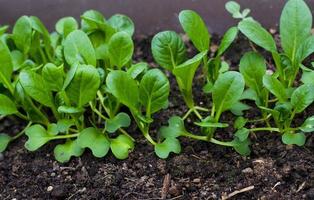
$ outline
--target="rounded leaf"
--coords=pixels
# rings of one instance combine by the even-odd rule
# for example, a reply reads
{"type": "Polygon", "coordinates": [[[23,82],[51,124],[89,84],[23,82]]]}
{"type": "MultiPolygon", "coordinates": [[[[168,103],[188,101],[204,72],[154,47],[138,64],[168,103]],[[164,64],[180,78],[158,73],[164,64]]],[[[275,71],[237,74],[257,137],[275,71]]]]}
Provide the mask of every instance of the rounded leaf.
{"type": "Polygon", "coordinates": [[[87,65],[80,65],[77,69],[73,78],[70,83],[66,88],[66,92],[68,96],[71,101],[72,102],[79,107],[83,107],[85,104],[94,99],[99,88],[100,84],[100,76],[97,69],[95,67],[87,65]]]}
{"type": "Polygon", "coordinates": [[[171,137],[167,138],[161,143],[156,144],[155,147],[155,152],[157,156],[163,159],[166,159],[169,155],[172,152],[178,154],[181,152],[181,146],[179,140],[175,138],[169,138],[171,137]]]}
{"type": "Polygon", "coordinates": [[[106,131],[110,133],[112,133],[116,132],[119,128],[124,127],[129,127],[131,122],[131,120],[128,114],[121,112],[123,113],[118,113],[116,116],[111,119],[106,120],[106,131]]]}
{"type": "Polygon", "coordinates": [[[116,158],[121,159],[125,159],[128,157],[130,150],[131,152],[134,148],[134,143],[132,140],[132,139],[125,135],[120,135],[116,138],[111,140],[111,142],[110,147],[112,152],[116,158]]]}
{"type": "Polygon", "coordinates": [[[6,96],[2,94],[0,94],[0,115],[5,116],[5,115],[9,115],[17,113],[18,111],[15,104],[11,99],[6,96]]]}
{"type": "Polygon", "coordinates": [[[9,135],[1,133],[0,136],[0,153],[4,151],[5,151],[5,150],[10,142],[11,141],[11,137],[9,135]]]}
{"type": "Polygon", "coordinates": [[[133,35],[134,31],[135,30],[133,21],[127,16],[125,15],[119,14],[115,14],[108,19],[108,23],[114,28],[115,28],[117,32],[123,31],[127,33],[131,36],[133,35]]]}
{"type": "Polygon", "coordinates": [[[108,46],[108,50],[110,55],[110,61],[111,59],[113,65],[117,66],[119,69],[124,66],[131,60],[133,53],[134,49],[134,45],[131,36],[124,32],[120,32],[116,33],[110,38],[108,46]]]}
{"type": "Polygon", "coordinates": [[[222,112],[231,108],[241,97],[244,90],[245,83],[244,82],[243,76],[239,73],[234,71],[230,71],[220,75],[215,83],[213,88],[212,90],[212,94],[213,102],[217,111],[218,112],[222,112]]]}
{"type": "Polygon", "coordinates": [[[139,105],[139,90],[136,82],[127,72],[121,71],[113,71],[108,74],[106,81],[106,84],[110,93],[112,93],[117,99],[119,101],[123,104],[129,107],[129,108],[137,110],[139,105]]]}
{"type": "Polygon", "coordinates": [[[96,56],[94,48],[90,40],[87,35],[83,31],[79,30],[74,30],[76,31],[71,32],[66,38],[64,42],[64,56],[68,64],[72,66],[72,65],[80,63],[81,64],[89,64],[95,66],[96,66],[96,56]]]}
{"type": "Polygon", "coordinates": [[[290,59],[295,59],[295,55],[300,46],[303,42],[305,40],[311,35],[312,23],[312,14],[309,8],[303,0],[289,0],[284,7],[280,19],[280,34],[281,44],[283,49],[290,59]]]}
{"type": "Polygon", "coordinates": [[[180,37],[179,35],[172,31],[165,31],[157,34],[156,34],[152,40],[151,47],[153,56],[156,62],[162,67],[168,70],[171,70],[176,66],[182,63],[186,60],[186,48],[183,41],[180,37]]]}
{"type": "Polygon", "coordinates": [[[53,136],[48,134],[44,127],[40,125],[36,124],[37,125],[30,126],[30,127],[26,129],[25,133],[28,137],[28,139],[26,143],[25,144],[25,148],[30,151],[34,151],[38,149],[48,142],[48,141],[52,139],[53,136]]]}
{"type": "Polygon", "coordinates": [[[146,108],[146,112],[150,114],[154,113],[167,106],[168,104],[168,98],[170,90],[170,85],[168,80],[164,73],[163,73],[158,69],[152,69],[147,72],[143,77],[140,83],[139,88],[139,92],[141,104],[146,108]]]}
{"type": "Polygon", "coordinates": [[[294,144],[299,146],[303,146],[305,144],[306,138],[304,134],[305,133],[286,133],[282,135],[282,142],[285,144],[290,145],[294,144]]]}
{"type": "Polygon", "coordinates": [[[189,10],[184,10],[180,12],[179,16],[179,20],[182,27],[194,45],[198,51],[205,51],[209,49],[210,43],[210,35],[207,29],[206,25],[202,19],[195,11],[189,10]]]}
{"type": "Polygon", "coordinates": [[[52,94],[50,90],[47,90],[47,86],[44,81],[43,77],[35,72],[28,70],[30,71],[22,71],[19,76],[19,79],[22,86],[26,93],[35,100],[44,105],[49,107],[53,107],[54,106],[52,94]]]}
{"type": "Polygon", "coordinates": [[[67,142],[63,144],[58,144],[54,149],[54,153],[55,159],[59,162],[63,163],[68,162],[71,158],[73,156],[78,157],[82,155],[84,151],[84,149],[79,146],[77,142],[77,140],[71,141],[73,140],[67,140],[67,142]]]}
{"type": "Polygon", "coordinates": [[[246,84],[258,94],[260,94],[262,89],[263,89],[263,76],[265,75],[266,71],[266,62],[264,58],[259,54],[255,52],[249,52],[245,54],[244,55],[240,61],[240,65],[239,69],[244,78],[246,84]]]}
{"type": "Polygon", "coordinates": [[[62,18],[57,22],[55,27],[57,32],[65,37],[70,33],[73,31],[78,29],[78,24],[76,20],[72,17],[66,17],[62,18]]]}
{"type": "Polygon", "coordinates": [[[78,137],[77,140],[78,143],[81,148],[89,148],[92,152],[94,156],[100,158],[105,156],[108,152],[110,147],[110,143],[106,136],[100,132],[95,128],[87,128],[80,132],[78,137]]]}

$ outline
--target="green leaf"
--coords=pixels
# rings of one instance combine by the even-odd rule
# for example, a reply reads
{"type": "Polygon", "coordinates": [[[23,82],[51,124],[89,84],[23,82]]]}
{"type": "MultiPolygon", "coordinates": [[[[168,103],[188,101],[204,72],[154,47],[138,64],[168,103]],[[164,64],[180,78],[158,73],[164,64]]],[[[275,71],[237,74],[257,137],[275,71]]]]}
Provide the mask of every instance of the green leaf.
{"type": "Polygon", "coordinates": [[[183,41],[178,34],[172,31],[165,31],[157,34],[153,37],[151,45],[152,53],[155,60],[160,66],[168,70],[171,70],[176,66],[180,64],[186,60],[186,48],[183,41]]]}
{"type": "Polygon", "coordinates": [[[109,41],[108,48],[108,49],[110,55],[110,59],[113,65],[117,66],[120,69],[124,66],[131,60],[133,53],[134,49],[134,45],[131,36],[124,32],[118,32],[113,35],[109,41]]]}
{"type": "Polygon", "coordinates": [[[57,124],[53,123],[49,124],[47,126],[47,133],[50,135],[55,135],[53,136],[58,135],[59,132],[57,124]]]}
{"type": "Polygon", "coordinates": [[[63,35],[65,37],[70,33],[73,31],[78,29],[78,24],[76,20],[72,17],[64,17],[64,18],[59,19],[55,26],[56,31],[61,35],[63,35]]]}
{"type": "Polygon", "coordinates": [[[106,136],[100,132],[95,128],[87,128],[85,129],[79,133],[79,135],[77,139],[78,145],[83,148],[89,148],[92,152],[94,156],[100,158],[105,156],[108,152],[110,148],[110,143],[106,136]]]}
{"type": "Polygon", "coordinates": [[[3,25],[5,26],[0,26],[0,36],[1,36],[5,33],[6,33],[9,27],[8,25],[3,25]]]}
{"type": "Polygon", "coordinates": [[[222,114],[220,113],[231,108],[233,104],[234,104],[240,99],[242,94],[244,90],[244,84],[245,86],[244,80],[241,74],[237,72],[233,71],[230,71],[220,75],[214,85],[212,92],[213,100],[217,113],[222,114]]]}
{"type": "Polygon", "coordinates": [[[251,88],[260,96],[263,89],[263,76],[265,75],[266,71],[266,62],[264,58],[259,54],[255,52],[248,52],[241,58],[240,65],[239,69],[244,78],[246,84],[251,88]]]}
{"type": "Polygon", "coordinates": [[[249,130],[246,128],[242,128],[238,130],[237,130],[235,134],[236,137],[242,142],[246,140],[247,140],[247,139],[249,135],[249,130]]]}
{"type": "Polygon", "coordinates": [[[173,73],[176,77],[176,79],[178,83],[180,89],[184,94],[188,94],[192,95],[192,85],[195,73],[201,62],[204,56],[206,56],[207,52],[207,50],[196,55],[192,58],[181,64],[173,69],[173,73]]]}
{"type": "Polygon", "coordinates": [[[314,116],[310,116],[312,117],[307,118],[304,122],[299,128],[301,131],[306,132],[313,132],[314,130],[314,116]]]}
{"type": "Polygon", "coordinates": [[[245,19],[240,22],[238,26],[239,30],[248,38],[257,45],[273,53],[276,53],[277,51],[276,43],[270,33],[269,33],[257,22],[252,19],[245,19]]]}
{"type": "Polygon", "coordinates": [[[88,37],[83,31],[79,30],[74,30],[76,31],[71,32],[66,38],[64,42],[64,55],[67,63],[72,66],[72,65],[80,63],[81,64],[89,64],[95,66],[96,66],[96,56],[95,51],[91,42],[88,37]]]}
{"type": "Polygon", "coordinates": [[[52,93],[48,90],[44,80],[40,75],[34,72],[29,70],[30,71],[22,71],[19,76],[19,79],[22,86],[26,93],[35,100],[44,105],[50,107],[54,107],[52,93]]]}
{"type": "Polygon", "coordinates": [[[12,34],[13,32],[13,38],[14,42],[18,49],[22,51],[24,53],[22,54],[27,54],[29,51],[31,47],[32,32],[32,28],[31,21],[28,16],[21,16],[16,22],[13,28],[12,34]]]}
{"type": "Polygon", "coordinates": [[[60,119],[62,120],[58,120],[57,125],[58,131],[62,133],[66,133],[69,129],[71,126],[75,125],[75,121],[71,119],[60,119]]]}
{"type": "Polygon", "coordinates": [[[66,92],[71,102],[80,107],[84,106],[85,104],[94,99],[99,88],[100,84],[100,77],[98,72],[96,68],[92,66],[86,65],[82,65],[80,66],[79,66],[72,80],[66,89],[66,92]]]}
{"type": "Polygon", "coordinates": [[[230,109],[231,112],[235,115],[239,116],[244,115],[243,111],[249,110],[251,107],[248,105],[239,101],[238,101],[232,105],[230,109]]]}
{"type": "Polygon", "coordinates": [[[11,78],[13,70],[13,64],[9,49],[5,43],[1,40],[0,41],[0,83],[3,83],[6,87],[10,87],[11,82],[11,78]]]}
{"type": "Polygon", "coordinates": [[[150,114],[149,115],[154,113],[167,106],[168,104],[168,98],[170,90],[170,85],[168,80],[164,73],[158,69],[152,69],[147,72],[143,77],[140,83],[139,88],[140,103],[146,108],[146,113],[150,114]]]}
{"type": "Polygon", "coordinates": [[[35,151],[41,147],[53,138],[53,136],[48,134],[44,127],[40,125],[36,124],[37,125],[30,126],[30,127],[26,129],[25,133],[28,137],[28,139],[26,143],[25,144],[25,148],[30,151],[35,151]]]}
{"type": "Polygon", "coordinates": [[[234,18],[241,18],[240,7],[240,6],[237,2],[233,1],[228,1],[225,5],[225,9],[231,14],[232,14],[234,18]]]}
{"type": "Polygon", "coordinates": [[[74,114],[80,114],[84,112],[85,110],[85,109],[80,107],[64,106],[60,106],[58,107],[58,111],[59,113],[74,114]]]}
{"type": "Polygon", "coordinates": [[[277,79],[273,76],[265,74],[263,77],[263,83],[264,87],[266,87],[271,93],[277,97],[280,102],[284,102],[287,98],[286,90],[282,83],[277,79]]]}
{"type": "Polygon", "coordinates": [[[167,138],[161,143],[159,143],[155,145],[155,152],[157,156],[163,159],[166,159],[169,155],[172,152],[178,154],[181,152],[181,146],[179,140],[175,138],[167,138]]]}
{"type": "Polygon", "coordinates": [[[0,136],[0,153],[5,151],[7,147],[11,140],[11,137],[9,135],[1,133],[0,136]]]}
{"type": "Polygon", "coordinates": [[[196,48],[199,52],[206,51],[209,49],[210,41],[210,35],[207,29],[206,25],[202,19],[195,11],[189,10],[184,10],[180,12],[179,16],[179,20],[182,27],[196,48]]]}
{"type": "Polygon", "coordinates": [[[59,162],[64,163],[68,162],[71,158],[72,156],[79,157],[83,154],[84,150],[84,149],[79,146],[77,142],[77,140],[71,141],[73,140],[67,140],[66,143],[62,144],[58,144],[54,149],[54,153],[55,159],[59,162]]]}
{"type": "Polygon", "coordinates": [[[303,146],[305,144],[306,138],[304,134],[302,133],[284,133],[282,136],[282,142],[285,144],[290,145],[294,144],[299,146],[303,146]]]}
{"type": "Polygon", "coordinates": [[[237,152],[243,156],[247,156],[250,155],[251,151],[250,148],[249,144],[250,146],[250,141],[248,139],[243,141],[241,141],[237,138],[236,137],[233,141],[233,147],[237,152]]]}
{"type": "Polygon", "coordinates": [[[136,82],[127,72],[121,71],[113,71],[108,74],[106,81],[106,84],[110,93],[112,93],[117,99],[119,101],[131,109],[137,110],[139,105],[139,90],[136,82]]]}
{"type": "Polygon", "coordinates": [[[210,121],[203,121],[201,122],[195,122],[193,123],[197,125],[197,126],[209,128],[225,128],[229,126],[227,123],[212,122],[210,121]]]}
{"type": "Polygon", "coordinates": [[[239,118],[238,116],[234,123],[234,128],[236,129],[240,129],[244,127],[248,121],[249,120],[245,118],[241,116],[239,118]]]}
{"type": "Polygon", "coordinates": [[[115,28],[117,32],[123,31],[130,35],[131,37],[134,33],[134,29],[135,30],[133,21],[127,16],[125,15],[120,14],[116,14],[112,16],[108,19],[108,24],[109,24],[114,28],[115,28]]]}
{"type": "Polygon", "coordinates": [[[296,53],[300,46],[303,42],[305,40],[310,36],[312,27],[312,15],[311,11],[303,0],[289,0],[286,4],[282,12],[280,19],[280,33],[281,45],[285,52],[292,61],[294,61],[296,53]]]}
{"type": "Polygon", "coordinates": [[[301,43],[297,50],[296,54],[297,62],[300,63],[306,58],[311,55],[314,51],[314,36],[312,35],[311,35],[301,43]]]}
{"type": "Polygon", "coordinates": [[[125,159],[128,157],[130,150],[131,152],[134,148],[134,142],[128,136],[124,135],[119,135],[117,138],[113,139],[111,139],[111,142],[110,147],[112,152],[116,158],[121,159],[125,159]]]}
{"type": "Polygon", "coordinates": [[[230,46],[236,38],[238,34],[238,28],[236,27],[232,27],[227,30],[227,31],[224,35],[219,46],[217,56],[221,56],[230,46]]]}
{"type": "Polygon", "coordinates": [[[160,128],[160,136],[162,139],[167,138],[175,138],[185,134],[187,132],[184,126],[184,121],[178,116],[172,116],[168,121],[168,126],[164,126],[160,128]]]}
{"type": "Polygon", "coordinates": [[[100,12],[93,10],[89,10],[85,12],[84,13],[81,17],[82,18],[81,25],[83,30],[88,33],[93,33],[99,31],[105,33],[106,41],[108,41],[112,35],[116,32],[115,28],[111,27],[111,25],[107,23],[104,17],[100,12]]]}
{"type": "Polygon", "coordinates": [[[10,52],[12,60],[13,68],[14,71],[16,71],[23,67],[28,62],[26,61],[25,60],[24,56],[21,51],[17,50],[14,50],[10,52]]]}
{"type": "Polygon", "coordinates": [[[42,70],[42,76],[45,82],[45,83],[51,91],[61,91],[63,87],[64,82],[64,78],[65,74],[63,69],[63,65],[62,65],[58,67],[55,65],[51,63],[49,63],[45,65],[42,70]]]}
{"type": "Polygon", "coordinates": [[[3,116],[14,114],[18,112],[17,108],[14,102],[8,97],[2,94],[0,94],[0,115],[3,116]]]}
{"type": "Polygon", "coordinates": [[[131,120],[128,114],[122,112],[120,113],[119,113],[114,117],[111,119],[106,120],[106,131],[110,133],[112,133],[116,132],[119,128],[124,127],[129,127],[131,122],[131,120]]]}
{"type": "Polygon", "coordinates": [[[296,113],[300,113],[311,104],[313,103],[314,99],[314,85],[310,84],[307,84],[303,85],[294,90],[291,97],[291,103],[294,108],[296,112],[296,113]]]}
{"type": "Polygon", "coordinates": [[[85,11],[81,17],[82,18],[81,25],[82,29],[86,32],[90,32],[94,30],[99,28],[99,24],[103,24],[105,21],[105,19],[103,15],[99,12],[95,10],[87,10],[89,11],[85,11]]]}
{"type": "Polygon", "coordinates": [[[135,79],[142,73],[146,72],[148,69],[148,64],[144,62],[138,62],[140,63],[133,64],[127,71],[128,75],[129,73],[133,79],[135,79]]]}

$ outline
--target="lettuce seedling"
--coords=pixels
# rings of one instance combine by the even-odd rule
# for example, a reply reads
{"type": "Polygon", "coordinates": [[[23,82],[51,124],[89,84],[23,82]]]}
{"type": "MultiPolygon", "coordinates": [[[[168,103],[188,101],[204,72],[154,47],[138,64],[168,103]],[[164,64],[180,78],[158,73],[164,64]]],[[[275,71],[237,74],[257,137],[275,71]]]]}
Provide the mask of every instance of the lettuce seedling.
{"type": "MultiPolygon", "coordinates": [[[[313,84],[305,84],[295,89],[295,88],[286,89],[282,82],[277,79],[276,74],[271,75],[266,73],[266,66],[265,61],[261,55],[255,52],[247,52],[242,58],[240,62],[240,71],[243,75],[248,87],[247,94],[250,94],[250,99],[255,100],[256,105],[261,109],[263,118],[258,120],[247,120],[240,128],[238,134],[245,130],[247,133],[251,131],[268,131],[279,132],[282,136],[282,141],[286,144],[295,144],[302,146],[305,141],[304,131],[302,131],[301,127],[293,128],[291,126],[295,115],[304,111],[313,101],[313,84]],[[253,130],[249,129],[243,128],[246,122],[259,122],[265,121],[268,127],[260,127],[253,130]],[[275,127],[271,127],[269,122],[270,118],[274,120],[275,127]],[[271,93],[276,98],[273,100],[268,100],[271,93]]],[[[302,126],[305,126],[311,121],[309,120],[302,126]]]]}
{"type": "Polygon", "coordinates": [[[220,74],[226,72],[229,68],[228,64],[222,61],[221,57],[235,39],[238,31],[236,27],[230,28],[225,34],[214,58],[209,59],[207,54],[210,50],[210,43],[211,37],[203,20],[196,12],[189,10],[180,11],[179,20],[181,25],[186,33],[189,37],[199,53],[190,59],[187,59],[186,54],[186,48],[183,41],[179,35],[172,31],[167,31],[161,32],[154,36],[151,46],[154,59],[159,65],[168,70],[175,76],[184,100],[189,109],[187,115],[194,112],[198,118],[202,118],[198,110],[205,111],[207,110],[195,105],[192,92],[192,84],[197,68],[203,63],[203,71],[206,78],[206,85],[203,90],[207,93],[210,93],[213,85],[220,74]]]}
{"type": "Polygon", "coordinates": [[[156,142],[151,136],[149,132],[150,125],[153,121],[153,114],[168,106],[168,99],[170,88],[169,82],[166,76],[158,69],[153,69],[147,71],[140,80],[139,82],[137,81],[127,72],[119,70],[115,70],[109,73],[106,79],[106,83],[108,90],[112,95],[116,97],[119,102],[128,107],[138,127],[146,139],[155,147],[155,151],[157,155],[162,154],[167,154],[171,151],[178,153],[181,151],[178,148],[178,140],[174,138],[173,140],[165,140],[160,142],[156,142]]]}
{"type": "MultiPolygon", "coordinates": [[[[304,59],[314,52],[313,44],[314,38],[311,33],[312,25],[312,15],[310,10],[303,0],[289,0],[286,4],[282,12],[280,19],[280,33],[281,45],[283,49],[283,53],[279,53],[274,40],[270,33],[266,30],[256,21],[251,17],[240,17],[241,20],[238,25],[239,30],[251,41],[257,45],[263,48],[271,53],[276,66],[276,72],[278,75],[280,80],[285,87],[292,87],[304,59]]],[[[235,2],[230,2],[226,4],[227,10],[234,16],[239,14],[240,6],[235,2]]]]}
{"type": "MultiPolygon", "coordinates": [[[[165,141],[171,141],[175,138],[181,137],[181,136],[213,143],[224,146],[232,147],[238,152],[243,155],[248,155],[250,152],[249,146],[250,142],[248,137],[243,137],[236,135],[235,136],[234,140],[226,142],[219,140],[215,138],[215,133],[217,128],[225,128],[229,126],[229,124],[220,121],[221,114],[226,111],[230,110],[234,104],[238,102],[241,98],[245,85],[244,80],[241,74],[237,72],[233,71],[229,71],[224,73],[219,76],[213,87],[212,92],[213,105],[212,106],[210,115],[201,121],[199,122],[195,122],[196,125],[202,128],[202,133],[197,135],[189,132],[184,128],[184,122],[182,118],[175,116],[169,119],[169,123],[167,127],[162,127],[160,130],[160,137],[165,139],[165,141]]],[[[168,154],[156,154],[163,158],[167,158],[168,154]]],[[[179,149],[178,145],[173,145],[174,148],[179,149]]]]}
{"type": "Polygon", "coordinates": [[[107,22],[99,12],[90,10],[84,13],[82,17],[82,29],[78,30],[78,24],[74,18],[68,17],[59,20],[56,25],[56,31],[50,35],[38,18],[23,16],[18,20],[13,29],[13,34],[2,34],[0,42],[0,49],[1,53],[0,60],[4,67],[0,67],[0,81],[3,86],[4,93],[0,95],[1,104],[0,109],[1,116],[14,114],[28,121],[27,127],[15,136],[11,137],[4,134],[0,134],[0,150],[2,151],[6,148],[7,144],[25,133],[28,138],[25,147],[31,151],[35,151],[50,141],[55,140],[65,140],[65,144],[56,145],[54,152],[56,159],[61,162],[67,162],[73,156],[79,157],[83,152],[85,148],[89,148],[96,157],[104,157],[110,149],[117,158],[124,159],[134,147],[134,139],[122,128],[130,126],[131,120],[129,115],[119,111],[120,104],[114,96],[106,90],[105,79],[107,74],[114,69],[119,69],[130,65],[129,74],[136,78],[146,70],[145,64],[140,64],[131,65],[130,63],[133,52],[133,43],[131,37],[134,31],[134,24],[129,18],[123,15],[114,15],[107,22]],[[92,110],[91,117],[84,114],[91,108],[92,110]],[[103,108],[108,116],[103,115],[103,108]]]}
{"type": "MultiPolygon", "coordinates": [[[[227,63],[222,60],[223,53],[229,48],[237,36],[238,32],[237,27],[230,27],[224,35],[218,48],[218,49],[213,58],[210,58],[206,55],[204,56],[202,61],[203,63],[203,71],[206,78],[206,84],[204,88],[204,92],[210,93],[212,87],[215,82],[220,74],[228,71],[229,67],[227,63]]],[[[201,17],[194,11],[190,10],[182,10],[179,15],[179,20],[181,25],[183,29],[199,52],[206,52],[204,51],[210,52],[210,48],[211,36],[208,31],[205,23],[201,17]]]]}

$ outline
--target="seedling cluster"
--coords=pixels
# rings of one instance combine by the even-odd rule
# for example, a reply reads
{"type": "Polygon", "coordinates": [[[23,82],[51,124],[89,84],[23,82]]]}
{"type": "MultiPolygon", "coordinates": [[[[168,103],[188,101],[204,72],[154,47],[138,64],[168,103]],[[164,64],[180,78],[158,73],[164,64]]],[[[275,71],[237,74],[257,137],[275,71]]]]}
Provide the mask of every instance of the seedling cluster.
{"type": "Polygon", "coordinates": [[[180,35],[173,31],[163,31],[154,36],[151,43],[151,50],[156,63],[175,77],[187,110],[183,116],[172,116],[168,121],[168,126],[161,127],[157,135],[151,135],[150,127],[154,120],[154,114],[168,107],[168,98],[171,86],[167,77],[161,69],[151,68],[146,62],[133,62],[134,43],[132,39],[134,32],[134,25],[131,19],[125,15],[117,14],[107,19],[99,12],[92,10],[86,11],[81,17],[80,25],[73,17],[62,18],[56,24],[54,32],[50,33],[39,19],[33,16],[24,16],[18,19],[10,34],[7,26],[0,27],[0,117],[14,115],[27,123],[26,127],[16,135],[0,133],[0,152],[4,151],[10,143],[24,134],[28,137],[24,147],[30,151],[36,151],[52,140],[61,140],[54,148],[55,159],[60,162],[67,162],[73,157],[80,157],[87,148],[98,158],[105,157],[110,150],[117,159],[125,159],[135,147],[136,140],[129,134],[128,129],[132,122],[154,148],[158,157],[167,158],[171,152],[179,154],[181,150],[180,136],[230,147],[242,155],[250,155],[250,133],[255,133],[260,131],[280,134],[284,144],[303,146],[306,140],[306,134],[314,131],[314,116],[305,119],[303,124],[297,126],[294,122],[295,117],[302,114],[314,101],[314,73],[313,66],[305,66],[303,61],[314,52],[314,37],[311,33],[312,25],[312,13],[303,0],[289,0],[283,9],[280,20],[280,36],[281,48],[277,47],[276,43],[271,34],[249,15],[250,9],[241,10],[240,5],[232,1],[226,4],[227,11],[231,13],[232,17],[239,20],[237,25],[226,31],[215,54],[210,54],[211,36],[202,18],[193,10],[182,10],[179,15],[179,21],[183,30],[199,53],[188,59],[186,46],[180,35]],[[231,71],[227,62],[223,60],[223,55],[240,33],[247,37],[253,50],[244,54],[239,64],[239,71],[231,71]],[[233,138],[226,141],[217,138],[217,131],[231,126],[234,131],[233,138]],[[246,119],[244,113],[250,110],[249,102],[261,111],[258,119],[246,119]],[[193,91],[196,71],[200,66],[203,91],[193,91]],[[185,121],[191,114],[198,129],[200,133],[193,133],[185,128],[185,121]],[[263,48],[272,55],[274,66],[271,72],[265,58],[256,50],[263,48]],[[192,94],[197,92],[207,96],[211,100],[209,104],[201,107],[192,94]],[[221,120],[225,112],[231,112],[235,116],[233,122],[221,120]]]}

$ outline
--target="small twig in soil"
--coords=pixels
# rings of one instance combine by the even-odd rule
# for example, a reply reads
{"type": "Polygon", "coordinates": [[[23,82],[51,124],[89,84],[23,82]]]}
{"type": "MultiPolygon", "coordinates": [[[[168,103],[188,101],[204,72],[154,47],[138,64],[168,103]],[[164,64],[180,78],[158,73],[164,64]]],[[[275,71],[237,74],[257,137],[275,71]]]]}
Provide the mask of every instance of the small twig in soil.
{"type": "Polygon", "coordinates": [[[245,188],[244,188],[240,190],[237,190],[227,195],[222,195],[221,200],[226,200],[240,193],[248,192],[249,191],[254,189],[254,186],[250,186],[245,188]]]}
{"type": "Polygon", "coordinates": [[[277,186],[278,186],[282,183],[281,182],[277,182],[272,188],[273,191],[277,186]]]}
{"type": "Polygon", "coordinates": [[[166,199],[167,195],[169,190],[171,177],[170,174],[166,174],[163,181],[163,186],[161,192],[161,199],[166,199]]]}
{"type": "Polygon", "coordinates": [[[298,188],[296,192],[297,193],[303,189],[306,183],[306,181],[304,181],[298,188]]]}

